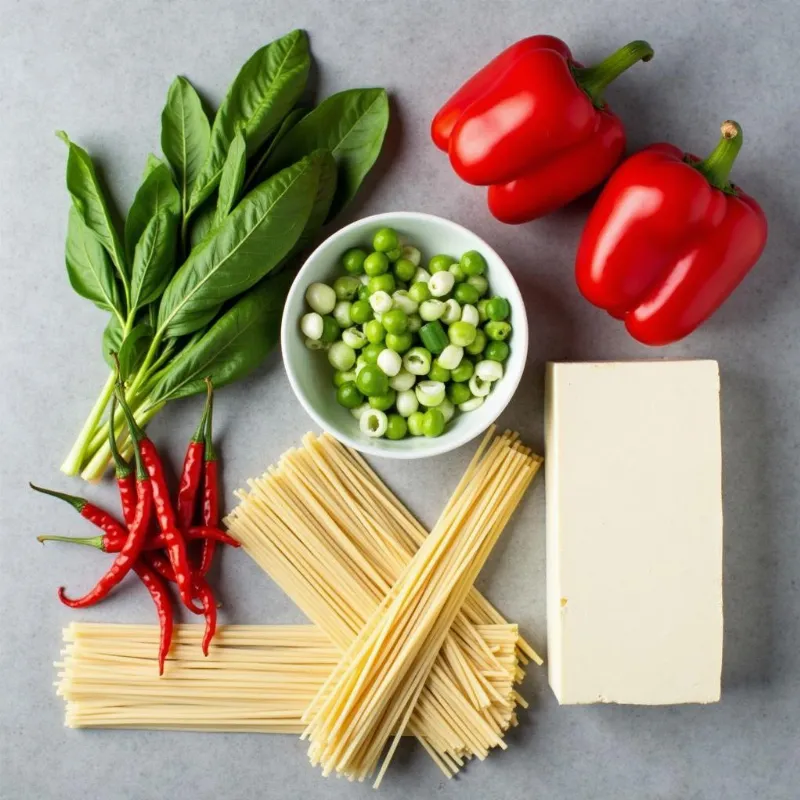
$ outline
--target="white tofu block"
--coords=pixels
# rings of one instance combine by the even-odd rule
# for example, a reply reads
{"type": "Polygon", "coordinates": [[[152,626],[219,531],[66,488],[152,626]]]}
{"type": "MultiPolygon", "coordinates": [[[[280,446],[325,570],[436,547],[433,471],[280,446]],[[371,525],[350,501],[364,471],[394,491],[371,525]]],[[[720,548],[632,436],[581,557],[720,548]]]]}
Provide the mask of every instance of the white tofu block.
{"type": "Polygon", "coordinates": [[[721,448],[718,364],[713,361],[647,361],[618,363],[549,363],[546,381],[547,592],[549,681],[561,704],[613,703],[651,705],[716,702],[720,697],[723,638],[721,448]]]}

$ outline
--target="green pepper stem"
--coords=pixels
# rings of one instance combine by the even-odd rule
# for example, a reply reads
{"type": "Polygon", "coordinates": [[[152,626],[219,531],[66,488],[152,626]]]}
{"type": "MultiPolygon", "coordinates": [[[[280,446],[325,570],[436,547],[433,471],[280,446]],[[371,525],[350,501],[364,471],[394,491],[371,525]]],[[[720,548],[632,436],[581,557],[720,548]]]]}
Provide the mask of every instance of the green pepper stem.
{"type": "Polygon", "coordinates": [[[86,499],[53,490],[48,489],[29,483],[30,488],[36,491],[56,498],[68,503],[74,507],[79,513],[83,511],[87,503],[86,499]]]}
{"type": "Polygon", "coordinates": [[[706,159],[692,165],[704,175],[711,185],[724,191],[729,191],[731,187],[728,177],[743,143],[743,135],[741,127],[736,121],[727,120],[721,124],[721,138],[718,144],[706,159]]]}
{"type": "Polygon", "coordinates": [[[115,421],[117,402],[116,394],[113,394],[111,402],[111,408],[109,417],[109,431],[108,440],[109,446],[115,466],[115,470],[117,479],[125,479],[131,474],[132,470],[131,466],[122,457],[119,451],[116,436],[115,421]]]}
{"type": "Polygon", "coordinates": [[[573,67],[573,73],[576,80],[581,87],[589,96],[596,107],[601,108],[605,105],[603,94],[606,87],[634,64],[640,61],[646,62],[652,59],[654,55],[654,50],[647,41],[637,40],[625,45],[596,65],[589,67],[573,67]]]}
{"type": "Polygon", "coordinates": [[[127,423],[130,437],[133,443],[133,449],[136,468],[136,479],[140,482],[147,479],[147,472],[144,467],[141,456],[140,443],[145,437],[144,433],[138,425],[130,408],[125,400],[123,388],[118,384],[116,394],[120,407],[121,407],[127,423]]]}
{"type": "Polygon", "coordinates": [[[37,540],[42,543],[49,541],[57,541],[83,545],[93,547],[104,551],[104,536],[86,537],[82,538],[50,535],[37,536],[37,540]]]}
{"type": "Polygon", "coordinates": [[[211,409],[212,402],[213,390],[210,378],[206,378],[207,388],[207,395],[201,419],[197,428],[192,437],[192,442],[198,443],[200,442],[204,442],[207,422],[211,409]]]}
{"type": "Polygon", "coordinates": [[[204,434],[204,461],[217,461],[217,455],[213,443],[213,385],[210,377],[206,377],[206,381],[208,389],[208,411],[206,423],[206,428],[204,434]]]}

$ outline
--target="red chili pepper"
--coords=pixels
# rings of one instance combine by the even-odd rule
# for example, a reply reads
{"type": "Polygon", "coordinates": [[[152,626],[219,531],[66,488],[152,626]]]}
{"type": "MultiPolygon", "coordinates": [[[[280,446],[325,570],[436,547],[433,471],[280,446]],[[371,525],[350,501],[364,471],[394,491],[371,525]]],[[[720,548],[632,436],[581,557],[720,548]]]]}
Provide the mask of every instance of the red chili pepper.
{"type": "MultiPolygon", "coordinates": [[[[216,631],[217,621],[217,610],[216,601],[211,588],[203,577],[195,573],[193,577],[192,593],[202,601],[202,612],[206,621],[206,626],[202,643],[202,648],[204,655],[208,655],[210,643],[216,631]]],[[[158,553],[148,553],[145,557],[147,561],[162,577],[171,582],[175,582],[175,572],[169,561],[162,555],[158,553]]]]}
{"type": "Polygon", "coordinates": [[[133,569],[149,592],[157,609],[160,626],[160,640],[158,657],[159,669],[159,675],[163,675],[165,662],[170,648],[173,632],[173,613],[172,604],[167,587],[157,573],[140,559],[134,564],[133,569]]]}
{"type": "MultiPolygon", "coordinates": [[[[219,524],[219,489],[218,472],[219,464],[217,454],[213,444],[213,398],[210,379],[208,380],[209,392],[209,404],[207,422],[205,433],[205,464],[203,486],[202,511],[202,519],[204,526],[216,528],[219,524]]],[[[211,568],[216,548],[216,541],[210,538],[203,540],[201,560],[199,571],[201,575],[205,576],[211,568]]]]}
{"type": "MultiPolygon", "coordinates": [[[[92,547],[107,553],[115,553],[121,550],[127,538],[127,534],[108,534],[92,537],[70,537],[54,535],[42,535],[37,537],[38,542],[57,541],[92,547]]],[[[206,526],[196,526],[183,533],[187,541],[199,541],[212,539],[236,548],[241,546],[239,542],[220,529],[206,526]]],[[[166,541],[162,533],[150,535],[144,545],[144,551],[165,549],[166,541]]]]}
{"type": "MultiPolygon", "coordinates": [[[[92,590],[79,599],[71,599],[66,596],[64,587],[59,587],[58,594],[60,601],[71,608],[84,608],[95,604],[107,596],[112,589],[117,586],[133,567],[139,557],[145,543],[152,509],[152,497],[149,479],[143,465],[138,446],[134,441],[134,449],[136,464],[137,505],[134,519],[124,545],[114,560],[113,564],[92,590]]],[[[126,405],[122,402],[123,411],[128,412],[126,405]]]]}
{"type": "Polygon", "coordinates": [[[109,445],[115,465],[116,478],[123,516],[126,526],[130,527],[134,519],[136,507],[136,479],[131,465],[123,459],[118,449],[115,432],[115,421],[117,402],[115,394],[111,402],[109,424],[109,445]]]}
{"type": "Polygon", "coordinates": [[[179,531],[173,529],[162,531],[164,547],[175,574],[175,580],[181,600],[184,606],[194,613],[202,613],[202,610],[194,605],[192,594],[192,571],[188,556],[185,540],[179,531]]]}
{"type": "Polygon", "coordinates": [[[30,487],[36,491],[62,500],[73,506],[83,517],[108,534],[114,536],[127,536],[126,531],[119,521],[106,511],[93,504],[84,498],[40,487],[30,482],[30,487]]]}
{"type": "Polygon", "coordinates": [[[436,145],[449,153],[452,166],[461,179],[476,185],[489,185],[489,208],[499,220],[515,223],[528,221],[557,209],[597,186],[612,170],[624,153],[625,135],[621,121],[609,110],[603,98],[605,87],[636,62],[650,60],[654,53],[648,42],[633,41],[595,66],[586,68],[575,62],[567,45],[553,36],[533,36],[519,41],[498,56],[458,90],[434,117],[431,132],[436,145]]]}
{"type": "Polygon", "coordinates": [[[677,341],[695,330],[723,303],[760,257],[767,240],[767,221],[759,204],[727,179],[743,140],[740,125],[728,120],[722,126],[722,138],[713,152],[703,161],[668,144],[655,144],[629,158],[617,169],[594,206],[583,233],[576,260],[576,275],[579,289],[588,300],[623,321],[631,336],[648,345],[663,345],[677,341]]]}
{"type": "Polygon", "coordinates": [[[205,441],[205,428],[211,397],[211,386],[209,382],[208,394],[204,410],[198,427],[187,448],[180,479],[177,500],[177,517],[181,529],[186,529],[192,524],[197,503],[197,494],[202,475],[205,441]]]}

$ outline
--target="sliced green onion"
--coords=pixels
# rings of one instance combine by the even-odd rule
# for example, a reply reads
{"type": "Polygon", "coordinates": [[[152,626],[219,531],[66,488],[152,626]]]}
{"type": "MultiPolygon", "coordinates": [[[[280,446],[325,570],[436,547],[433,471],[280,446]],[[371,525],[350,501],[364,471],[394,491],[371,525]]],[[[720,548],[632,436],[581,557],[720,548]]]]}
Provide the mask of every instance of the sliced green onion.
{"type": "Polygon", "coordinates": [[[432,321],[440,319],[446,311],[446,304],[439,300],[428,300],[421,303],[419,309],[419,313],[422,320],[427,321],[432,321]]]}
{"type": "Polygon", "coordinates": [[[393,303],[391,296],[386,291],[377,291],[370,296],[369,301],[371,307],[374,312],[383,314],[391,310],[393,303]]]}
{"type": "Polygon", "coordinates": [[[408,417],[419,409],[419,403],[415,391],[410,389],[398,392],[396,399],[396,408],[398,413],[404,417],[408,417]]]}
{"type": "Polygon", "coordinates": [[[403,311],[406,315],[410,315],[418,311],[419,303],[412,298],[407,290],[396,290],[392,296],[394,307],[403,311]]]}
{"type": "Polygon", "coordinates": [[[371,410],[371,408],[367,402],[366,402],[350,410],[352,415],[358,420],[360,420],[364,414],[371,410]]]}
{"type": "Polygon", "coordinates": [[[421,347],[415,347],[408,351],[403,358],[403,365],[406,370],[414,375],[420,376],[427,375],[430,369],[432,359],[429,351],[421,347]]]}
{"type": "Polygon", "coordinates": [[[461,321],[465,322],[477,327],[480,321],[479,314],[476,307],[470,304],[465,304],[462,308],[461,317],[461,321]]]}
{"type": "Polygon", "coordinates": [[[423,283],[427,285],[431,277],[431,273],[425,269],[421,267],[419,267],[413,276],[412,283],[423,283]]]}
{"type": "Polygon", "coordinates": [[[427,407],[435,407],[440,405],[445,398],[446,390],[445,384],[439,381],[431,381],[430,380],[420,382],[416,385],[414,390],[420,405],[427,407]]]}
{"type": "Polygon", "coordinates": [[[328,355],[328,359],[331,365],[336,369],[342,371],[348,371],[353,367],[356,361],[356,354],[353,348],[349,346],[343,341],[338,341],[331,345],[328,355]]]}
{"type": "Polygon", "coordinates": [[[363,348],[368,342],[367,338],[363,332],[357,328],[352,327],[342,331],[342,341],[350,347],[356,350],[363,348]]]}
{"type": "Polygon", "coordinates": [[[307,339],[313,340],[317,340],[321,339],[324,327],[323,319],[321,315],[315,312],[311,312],[304,315],[301,320],[301,331],[307,339]]]}
{"type": "Polygon", "coordinates": [[[438,354],[442,352],[449,343],[448,335],[439,321],[437,320],[428,323],[421,327],[419,333],[422,343],[431,353],[438,354]]]}
{"type": "Polygon", "coordinates": [[[352,303],[345,300],[337,302],[332,313],[334,318],[341,328],[348,328],[353,324],[350,315],[350,311],[352,303]]]}
{"type": "Polygon", "coordinates": [[[348,275],[339,277],[334,281],[333,288],[338,300],[352,300],[355,296],[361,283],[358,277],[348,275]]]}
{"type": "Polygon", "coordinates": [[[361,432],[368,436],[375,438],[379,438],[383,436],[386,431],[388,424],[388,419],[386,414],[380,410],[370,407],[359,417],[359,425],[361,432]]]}
{"type": "Polygon", "coordinates": [[[483,380],[476,374],[472,374],[474,375],[469,379],[468,384],[469,389],[475,397],[485,397],[491,392],[491,383],[483,380]]]}
{"type": "Polygon", "coordinates": [[[306,338],[304,343],[307,349],[316,351],[317,350],[326,350],[331,346],[320,339],[316,339],[306,338]]]}
{"type": "Polygon", "coordinates": [[[480,396],[475,396],[462,403],[457,407],[463,412],[468,412],[473,411],[477,409],[484,404],[484,397],[480,396]]]}
{"type": "Polygon", "coordinates": [[[410,333],[416,333],[421,329],[422,325],[422,320],[419,314],[413,313],[408,316],[408,320],[407,331],[410,333]]]}
{"type": "Polygon", "coordinates": [[[445,424],[449,422],[453,417],[455,413],[455,405],[446,397],[437,407],[444,417],[445,424]]]}
{"type": "Polygon", "coordinates": [[[461,306],[456,300],[451,298],[445,302],[445,310],[441,317],[442,321],[449,325],[459,321],[461,317],[461,306]]]}
{"type": "Polygon", "coordinates": [[[416,382],[416,376],[405,369],[401,368],[397,375],[390,379],[390,387],[399,392],[407,391],[413,387],[416,382]]]}
{"type": "Polygon", "coordinates": [[[434,297],[443,297],[451,292],[455,283],[455,277],[448,271],[442,271],[434,274],[428,282],[428,286],[431,293],[434,297]]]}
{"type": "Polygon", "coordinates": [[[323,283],[315,282],[308,287],[305,294],[305,298],[311,309],[321,315],[331,314],[336,304],[337,299],[336,294],[333,288],[323,283]]]}
{"type": "Polygon", "coordinates": [[[383,373],[390,377],[395,377],[400,371],[402,367],[402,358],[398,353],[388,348],[380,352],[377,359],[377,365],[383,373]]]}
{"type": "Polygon", "coordinates": [[[464,349],[458,345],[448,344],[438,357],[439,364],[444,368],[451,371],[456,369],[461,363],[464,353],[464,349]]]}
{"type": "Polygon", "coordinates": [[[499,380],[503,377],[503,365],[499,362],[492,360],[482,360],[475,365],[475,374],[479,379],[490,383],[499,380]]]}
{"type": "Polygon", "coordinates": [[[421,261],[421,253],[419,249],[415,247],[407,245],[407,246],[402,247],[402,252],[401,256],[402,258],[412,262],[418,268],[421,261]]]}

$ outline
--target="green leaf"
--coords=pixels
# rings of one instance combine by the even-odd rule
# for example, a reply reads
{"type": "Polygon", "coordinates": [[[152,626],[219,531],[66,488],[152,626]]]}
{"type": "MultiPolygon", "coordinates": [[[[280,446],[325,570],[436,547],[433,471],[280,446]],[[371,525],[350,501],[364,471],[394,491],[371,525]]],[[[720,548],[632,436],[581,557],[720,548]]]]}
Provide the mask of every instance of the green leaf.
{"type": "Polygon", "coordinates": [[[69,149],[66,174],[67,187],[72,197],[73,204],[86,226],[96,237],[108,253],[125,287],[127,288],[128,275],[126,262],[118,233],[112,220],[107,201],[100,183],[93,163],[87,152],[69,139],[66,133],[61,131],[57,134],[67,145],[69,149]]]}
{"type": "Polygon", "coordinates": [[[118,317],[112,316],[104,330],[102,341],[103,358],[111,369],[115,369],[115,362],[110,353],[118,353],[121,348],[123,340],[123,327],[122,323],[118,317]]]}
{"type": "Polygon", "coordinates": [[[267,279],[246,294],[214,323],[204,335],[190,344],[174,359],[168,369],[149,395],[151,404],[205,392],[205,377],[210,376],[216,389],[241,378],[259,365],[278,341],[283,306],[292,275],[286,273],[267,279]]]}
{"type": "Polygon", "coordinates": [[[162,294],[174,271],[176,254],[178,223],[178,214],[164,208],[150,220],[135,248],[131,285],[131,310],[135,311],[144,306],[157,300],[162,294]]]}
{"type": "Polygon", "coordinates": [[[148,153],[146,160],[145,167],[142,174],[142,181],[144,182],[151,172],[152,172],[161,165],[166,163],[152,153],[148,153]]]}
{"type": "Polygon", "coordinates": [[[329,219],[336,215],[351,200],[380,153],[389,121],[388,95],[383,88],[348,90],[331,96],[297,123],[278,144],[266,165],[268,171],[273,172],[320,148],[329,150],[338,162],[338,185],[329,215],[329,219]]]}
{"type": "Polygon", "coordinates": [[[264,167],[269,158],[277,145],[285,136],[302,118],[308,114],[308,109],[300,108],[291,111],[284,119],[257,162],[246,182],[246,187],[259,183],[269,177],[270,173],[268,173],[264,167]]]}
{"type": "Polygon", "coordinates": [[[266,181],[246,196],[213,234],[206,237],[195,249],[167,286],[160,303],[158,335],[172,337],[191,333],[208,323],[216,314],[223,303],[247,290],[273,269],[292,248],[300,236],[310,215],[315,196],[319,172],[318,164],[313,159],[305,158],[266,181]]]}
{"type": "Polygon", "coordinates": [[[148,225],[162,212],[166,211],[176,218],[181,213],[180,196],[174,184],[169,167],[156,159],[154,164],[150,159],[155,157],[149,156],[145,171],[145,176],[128,213],[125,224],[125,242],[127,258],[133,263],[135,249],[148,225]]]}
{"type": "Polygon", "coordinates": [[[235,205],[243,186],[247,162],[246,143],[242,132],[238,131],[231,144],[221,175],[218,193],[218,199],[214,224],[219,225],[229,214],[235,205]]]}
{"type": "Polygon", "coordinates": [[[124,304],[120,294],[113,267],[105,250],[96,237],[86,226],[75,206],[70,208],[65,253],[66,266],[70,284],[77,294],[90,300],[102,309],[109,311],[121,320],[124,316],[124,304]]]}
{"type": "Polygon", "coordinates": [[[214,229],[216,217],[216,206],[208,200],[194,215],[190,224],[190,232],[189,236],[190,250],[192,250],[199,245],[208,234],[214,229]]]}
{"type": "Polygon", "coordinates": [[[245,64],[237,75],[216,115],[211,132],[211,139],[207,157],[192,192],[190,204],[191,209],[198,207],[218,185],[229,148],[238,129],[242,125],[247,145],[248,157],[256,153],[298,100],[305,87],[311,64],[307,36],[304,31],[296,30],[259,49],[245,64]]]}
{"type": "Polygon", "coordinates": [[[310,158],[318,163],[319,171],[319,176],[316,193],[311,212],[301,235],[290,252],[289,257],[303,250],[314,238],[326,221],[335,195],[337,184],[337,164],[331,153],[326,150],[318,150],[311,154],[310,158]]]}
{"type": "Polygon", "coordinates": [[[153,330],[146,322],[135,325],[124,339],[116,351],[119,361],[121,374],[123,382],[134,374],[143,361],[153,337],[153,330]]]}
{"type": "Polygon", "coordinates": [[[169,89],[166,103],[162,113],[161,148],[174,172],[179,186],[183,216],[187,215],[192,190],[208,154],[210,138],[210,125],[201,101],[194,88],[187,79],[179,76],[173,82],[169,89]]]}

